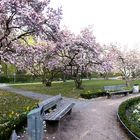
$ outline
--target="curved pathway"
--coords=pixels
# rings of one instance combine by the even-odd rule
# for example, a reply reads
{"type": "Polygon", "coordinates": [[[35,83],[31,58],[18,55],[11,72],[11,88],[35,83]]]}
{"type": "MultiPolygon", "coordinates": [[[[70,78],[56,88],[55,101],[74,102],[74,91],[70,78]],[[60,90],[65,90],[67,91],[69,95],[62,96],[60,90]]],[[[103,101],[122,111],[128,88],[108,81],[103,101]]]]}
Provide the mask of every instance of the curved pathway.
{"type": "MultiPolygon", "coordinates": [[[[45,136],[44,140],[50,140],[54,139],[59,140],[129,140],[128,136],[126,134],[119,124],[116,115],[119,104],[129,98],[135,97],[136,96],[140,96],[139,94],[132,94],[134,95],[124,96],[126,97],[120,96],[114,96],[110,99],[106,99],[106,97],[102,97],[90,100],[83,100],[71,99],[65,98],[65,100],[74,102],[76,103],[73,109],[73,111],[71,115],[61,121],[59,127],[54,133],[50,133],[49,131],[45,132],[45,136]]],[[[0,85],[0,88],[5,90],[19,94],[21,94],[25,96],[37,99],[43,100],[46,98],[50,97],[50,96],[37,93],[34,93],[29,91],[25,91],[17,89],[15,89],[6,85],[0,85]]]]}

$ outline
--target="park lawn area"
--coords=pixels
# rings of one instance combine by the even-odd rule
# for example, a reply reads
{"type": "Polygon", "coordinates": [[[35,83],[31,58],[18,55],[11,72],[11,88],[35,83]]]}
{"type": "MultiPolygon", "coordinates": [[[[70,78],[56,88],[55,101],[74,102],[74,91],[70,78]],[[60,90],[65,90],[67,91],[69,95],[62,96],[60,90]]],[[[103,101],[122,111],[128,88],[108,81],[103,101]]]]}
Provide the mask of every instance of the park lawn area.
{"type": "MultiPolygon", "coordinates": [[[[103,90],[103,86],[110,85],[114,85],[125,84],[125,81],[121,80],[83,80],[83,85],[84,89],[83,90],[75,89],[74,81],[62,82],[54,82],[52,83],[52,87],[47,87],[44,85],[40,83],[41,84],[25,84],[11,85],[15,88],[18,88],[31,91],[44,94],[53,95],[61,94],[62,96],[74,98],[79,98],[81,93],[83,93],[89,90],[93,91],[94,89],[94,91],[103,90]]],[[[139,84],[140,82],[140,81],[135,81],[135,83],[139,84]]]]}
{"type": "Polygon", "coordinates": [[[28,112],[31,108],[35,107],[38,102],[39,101],[35,100],[19,95],[12,93],[7,92],[2,90],[0,90],[0,124],[5,122],[5,121],[9,120],[9,118],[15,117],[19,114],[23,113],[24,111],[25,113],[28,112]]]}

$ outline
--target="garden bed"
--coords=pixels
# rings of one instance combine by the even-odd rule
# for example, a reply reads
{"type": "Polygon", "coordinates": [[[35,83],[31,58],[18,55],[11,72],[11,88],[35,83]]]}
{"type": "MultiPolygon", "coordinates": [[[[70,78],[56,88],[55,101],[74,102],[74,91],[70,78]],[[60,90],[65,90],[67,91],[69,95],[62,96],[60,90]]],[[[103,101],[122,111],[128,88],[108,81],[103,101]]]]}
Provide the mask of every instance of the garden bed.
{"type": "Polygon", "coordinates": [[[124,102],[119,106],[118,113],[118,117],[121,123],[125,128],[127,131],[131,136],[133,138],[137,140],[140,139],[140,97],[135,97],[137,98],[133,98],[128,100],[124,102]]]}
{"type": "Polygon", "coordinates": [[[10,93],[8,93],[2,90],[0,90],[0,139],[3,140],[9,140],[11,134],[14,129],[17,131],[21,130],[27,123],[26,118],[27,114],[32,108],[36,106],[37,100],[33,100],[29,98],[21,96],[16,94],[10,93]]]}

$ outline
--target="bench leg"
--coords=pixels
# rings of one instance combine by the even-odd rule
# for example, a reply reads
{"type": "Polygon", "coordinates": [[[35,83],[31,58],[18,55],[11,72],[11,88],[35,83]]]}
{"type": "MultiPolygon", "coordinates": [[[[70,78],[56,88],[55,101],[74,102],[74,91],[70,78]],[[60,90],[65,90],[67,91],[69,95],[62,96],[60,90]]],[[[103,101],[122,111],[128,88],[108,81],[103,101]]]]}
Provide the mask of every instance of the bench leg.
{"type": "Polygon", "coordinates": [[[107,99],[110,99],[111,98],[111,94],[107,93],[107,99]]]}
{"type": "Polygon", "coordinates": [[[125,95],[126,96],[130,93],[127,92],[123,94],[125,95]]]}
{"type": "Polygon", "coordinates": [[[46,120],[45,123],[46,121],[46,128],[48,132],[49,133],[53,133],[57,131],[59,127],[59,123],[61,122],[57,121],[50,121],[46,120]]]}
{"type": "Polygon", "coordinates": [[[72,107],[67,114],[70,115],[72,111],[72,107]]]}
{"type": "Polygon", "coordinates": [[[57,120],[54,121],[46,120],[46,125],[57,126],[59,123],[59,121],[57,120]]]}

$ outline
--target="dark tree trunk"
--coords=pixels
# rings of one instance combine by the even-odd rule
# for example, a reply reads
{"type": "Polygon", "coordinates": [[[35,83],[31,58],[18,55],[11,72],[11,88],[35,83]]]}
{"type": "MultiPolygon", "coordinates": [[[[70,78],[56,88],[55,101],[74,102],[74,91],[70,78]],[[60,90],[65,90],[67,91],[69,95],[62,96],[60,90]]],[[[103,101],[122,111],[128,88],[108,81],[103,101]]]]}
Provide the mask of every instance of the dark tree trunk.
{"type": "Polygon", "coordinates": [[[52,81],[46,81],[45,84],[47,87],[51,87],[52,85],[52,81]]]}
{"type": "Polygon", "coordinates": [[[51,87],[52,85],[52,81],[48,79],[43,79],[42,82],[46,87],[51,87]]]}
{"type": "Polygon", "coordinates": [[[104,79],[107,80],[109,79],[108,73],[105,72],[103,75],[104,79]]]}
{"type": "Polygon", "coordinates": [[[63,82],[66,82],[66,74],[64,73],[62,73],[62,78],[63,82]]]}
{"type": "Polygon", "coordinates": [[[127,87],[132,86],[132,78],[124,75],[124,79],[126,83],[126,85],[129,86],[127,87]]]}
{"type": "Polygon", "coordinates": [[[82,84],[82,79],[78,76],[74,78],[76,79],[73,81],[75,81],[75,85],[77,89],[83,89],[82,84]]]}

